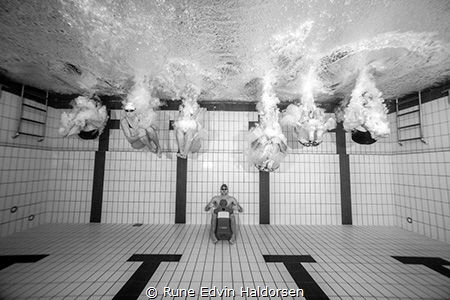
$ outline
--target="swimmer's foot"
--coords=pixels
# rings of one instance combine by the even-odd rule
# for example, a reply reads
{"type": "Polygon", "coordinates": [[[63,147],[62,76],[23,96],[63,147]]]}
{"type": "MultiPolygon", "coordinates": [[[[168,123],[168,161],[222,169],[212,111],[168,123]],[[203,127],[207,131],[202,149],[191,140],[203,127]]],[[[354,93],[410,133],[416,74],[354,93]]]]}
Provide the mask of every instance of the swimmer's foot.
{"type": "Polygon", "coordinates": [[[186,155],[183,154],[178,152],[176,155],[178,157],[182,159],[186,159],[187,158],[186,155]]]}
{"type": "Polygon", "coordinates": [[[219,240],[215,237],[212,237],[212,241],[215,245],[218,241],[219,240]]]}
{"type": "Polygon", "coordinates": [[[229,243],[231,244],[235,244],[236,243],[236,239],[234,235],[230,238],[229,243]]]}
{"type": "Polygon", "coordinates": [[[159,149],[156,154],[158,158],[162,158],[162,153],[161,149],[159,149]]]}

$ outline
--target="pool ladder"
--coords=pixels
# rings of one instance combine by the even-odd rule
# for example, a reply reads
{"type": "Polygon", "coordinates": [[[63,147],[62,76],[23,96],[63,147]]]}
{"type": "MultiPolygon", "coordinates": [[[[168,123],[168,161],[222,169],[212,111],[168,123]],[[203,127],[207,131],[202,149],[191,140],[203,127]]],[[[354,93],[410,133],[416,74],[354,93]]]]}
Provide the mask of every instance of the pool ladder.
{"type": "Polygon", "coordinates": [[[14,139],[21,135],[36,137],[38,138],[38,142],[42,142],[45,138],[46,132],[46,126],[48,106],[48,98],[49,94],[47,89],[45,96],[45,108],[38,107],[29,103],[28,100],[26,103],[25,93],[29,94],[42,99],[42,95],[39,95],[30,91],[25,91],[25,85],[22,85],[21,94],[21,103],[19,107],[19,117],[16,132],[12,138],[14,139]],[[40,134],[38,134],[34,131],[31,132],[26,130],[26,127],[22,126],[24,122],[30,124],[36,125],[41,127],[40,134]],[[41,115],[41,120],[25,116],[26,111],[31,114],[35,117],[41,115]]]}
{"type": "Polygon", "coordinates": [[[396,97],[396,113],[397,135],[397,140],[400,146],[403,146],[403,142],[415,140],[419,140],[423,143],[427,144],[425,140],[424,140],[422,124],[422,110],[421,112],[422,103],[421,92],[419,91],[417,96],[406,100],[400,101],[396,97]],[[412,128],[418,128],[419,136],[411,137],[403,139],[401,137],[401,130],[411,129],[412,128]],[[400,125],[402,117],[409,115],[415,115],[417,122],[402,126],[400,125]],[[406,104],[408,104],[404,109],[412,107],[416,107],[418,108],[402,113],[398,113],[402,108],[399,107],[406,104]]]}

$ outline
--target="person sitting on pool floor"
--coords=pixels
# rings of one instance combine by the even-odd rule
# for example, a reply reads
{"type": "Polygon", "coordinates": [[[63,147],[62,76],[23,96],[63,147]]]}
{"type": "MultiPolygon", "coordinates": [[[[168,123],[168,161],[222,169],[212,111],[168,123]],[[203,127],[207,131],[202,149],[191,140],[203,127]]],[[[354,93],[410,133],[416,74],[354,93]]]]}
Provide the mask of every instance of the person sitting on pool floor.
{"type": "Polygon", "coordinates": [[[243,212],[243,210],[236,199],[228,194],[228,188],[226,184],[223,184],[221,187],[220,195],[214,196],[209,203],[205,206],[205,211],[210,211],[212,208],[211,225],[211,233],[210,231],[212,242],[217,244],[218,240],[215,234],[217,222],[217,216],[218,210],[222,210],[220,202],[225,199],[226,203],[225,210],[230,213],[230,221],[231,225],[232,235],[229,241],[233,245],[236,241],[236,221],[234,211],[243,212]]]}

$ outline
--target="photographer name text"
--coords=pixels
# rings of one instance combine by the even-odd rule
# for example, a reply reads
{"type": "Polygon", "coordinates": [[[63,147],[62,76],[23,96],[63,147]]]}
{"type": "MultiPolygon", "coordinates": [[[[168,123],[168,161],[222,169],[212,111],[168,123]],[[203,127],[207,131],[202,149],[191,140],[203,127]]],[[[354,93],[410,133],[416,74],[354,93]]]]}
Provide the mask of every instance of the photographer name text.
{"type": "Polygon", "coordinates": [[[147,288],[146,293],[147,297],[151,299],[156,298],[159,294],[163,297],[233,297],[237,296],[248,297],[303,297],[304,293],[303,289],[272,288],[268,286],[257,286],[253,288],[247,287],[242,287],[238,289],[229,288],[226,286],[221,288],[214,286],[210,287],[201,287],[197,290],[193,289],[187,289],[164,287],[159,292],[156,288],[152,287],[147,288]]]}

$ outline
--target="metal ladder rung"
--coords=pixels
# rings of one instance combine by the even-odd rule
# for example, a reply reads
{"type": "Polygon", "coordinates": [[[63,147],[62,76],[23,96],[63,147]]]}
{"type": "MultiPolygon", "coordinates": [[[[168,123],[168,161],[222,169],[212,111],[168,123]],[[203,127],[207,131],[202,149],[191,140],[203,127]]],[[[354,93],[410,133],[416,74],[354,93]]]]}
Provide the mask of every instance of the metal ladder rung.
{"type": "Polygon", "coordinates": [[[401,142],[405,141],[418,140],[423,140],[423,138],[419,137],[413,137],[415,138],[401,139],[397,141],[401,142]]]}
{"type": "Polygon", "coordinates": [[[399,130],[408,128],[413,127],[420,126],[421,124],[419,123],[415,123],[417,124],[413,124],[404,126],[398,127],[399,130]]]}
{"type": "Polygon", "coordinates": [[[45,112],[47,112],[47,110],[41,108],[35,107],[35,106],[24,103],[23,106],[29,107],[33,109],[45,112]]]}
{"type": "Polygon", "coordinates": [[[420,140],[426,144],[426,142],[423,137],[422,120],[422,114],[421,110],[422,102],[421,92],[419,90],[417,97],[413,97],[409,99],[405,100],[400,103],[397,97],[396,102],[396,115],[397,135],[397,139],[398,143],[402,146],[402,142],[407,141],[416,140],[420,140]],[[417,119],[418,117],[417,123],[404,126],[400,126],[400,122],[399,117],[414,113],[418,112],[417,119]],[[419,135],[418,137],[403,139],[400,138],[400,133],[402,129],[412,128],[413,127],[418,127],[419,131],[419,135]],[[400,106],[406,103],[412,102],[413,101],[417,101],[417,108],[418,109],[399,114],[400,106]]]}
{"type": "Polygon", "coordinates": [[[14,138],[20,135],[24,135],[38,137],[42,138],[46,136],[34,134],[22,132],[18,132],[14,138]]]}
{"type": "Polygon", "coordinates": [[[419,97],[414,97],[404,100],[403,99],[401,103],[398,104],[400,105],[415,101],[419,102],[418,101],[420,100],[419,97]]]}
{"type": "Polygon", "coordinates": [[[27,95],[30,95],[35,96],[41,99],[41,100],[45,100],[46,95],[44,93],[44,95],[38,92],[35,92],[31,90],[28,90],[24,92],[26,96],[27,95]]]}
{"type": "Polygon", "coordinates": [[[24,121],[35,123],[44,125],[46,124],[40,121],[32,120],[33,119],[23,118],[24,117],[20,118],[24,121]]]}
{"type": "MultiPolygon", "coordinates": [[[[46,131],[46,124],[48,112],[47,108],[48,106],[48,89],[46,92],[45,101],[45,105],[46,109],[44,109],[25,103],[25,99],[24,95],[28,92],[25,89],[25,85],[22,85],[21,96],[21,104],[20,104],[18,120],[16,132],[12,138],[14,139],[21,135],[31,136],[39,138],[39,143],[45,139],[46,131]],[[31,108],[35,110],[45,112],[44,116],[44,120],[43,122],[27,118],[24,118],[24,106],[31,108]],[[42,127],[41,133],[40,135],[32,133],[20,131],[22,130],[22,121],[32,122],[33,123],[40,124],[42,127]]],[[[28,94],[37,96],[32,93],[28,94]]]]}
{"type": "Polygon", "coordinates": [[[396,115],[399,117],[414,113],[419,112],[421,111],[418,109],[416,110],[411,111],[404,113],[396,115]]]}

